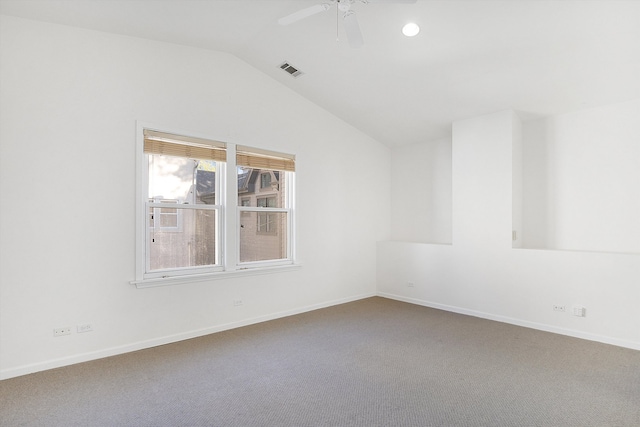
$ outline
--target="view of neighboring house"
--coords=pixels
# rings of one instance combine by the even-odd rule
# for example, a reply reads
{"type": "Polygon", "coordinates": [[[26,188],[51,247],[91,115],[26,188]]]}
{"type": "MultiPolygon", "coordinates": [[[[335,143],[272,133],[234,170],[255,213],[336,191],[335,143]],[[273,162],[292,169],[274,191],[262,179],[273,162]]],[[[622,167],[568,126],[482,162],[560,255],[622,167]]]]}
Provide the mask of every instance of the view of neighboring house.
{"type": "MultiPolygon", "coordinates": [[[[219,264],[216,238],[219,227],[219,211],[212,206],[222,203],[217,199],[216,184],[216,162],[160,155],[151,155],[149,166],[149,248],[148,271],[154,271],[172,268],[181,268],[219,264]]],[[[237,170],[240,238],[240,262],[282,259],[286,257],[287,212],[259,212],[250,208],[284,208],[285,172],[239,166],[237,170]]]]}
{"type": "Polygon", "coordinates": [[[282,208],[286,206],[284,198],[286,181],[284,172],[262,169],[255,169],[244,167],[238,167],[238,205],[240,209],[240,262],[247,262],[271,259],[282,259],[286,257],[286,246],[287,214],[283,212],[259,212],[243,210],[243,208],[255,207],[262,208],[282,208]]]}

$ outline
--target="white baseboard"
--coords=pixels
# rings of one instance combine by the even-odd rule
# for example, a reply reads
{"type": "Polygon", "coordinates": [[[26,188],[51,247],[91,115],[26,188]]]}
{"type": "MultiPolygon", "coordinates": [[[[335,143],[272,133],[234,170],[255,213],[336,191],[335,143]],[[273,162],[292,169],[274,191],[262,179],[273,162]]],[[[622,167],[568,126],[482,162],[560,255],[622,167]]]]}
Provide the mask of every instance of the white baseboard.
{"type": "Polygon", "coordinates": [[[587,333],[580,331],[534,322],[483,312],[417,299],[389,293],[377,292],[378,296],[418,305],[471,316],[534,329],[573,337],[617,346],[636,350],[640,350],[640,343],[631,341],[623,340],[611,337],[587,333]]]}
{"type": "Polygon", "coordinates": [[[214,333],[285,317],[375,296],[386,298],[447,311],[534,329],[603,343],[636,350],[640,350],[640,343],[563,328],[534,322],[437,303],[383,292],[372,292],[284,311],[215,326],[157,338],[86,353],[0,370],[0,380],[12,378],[37,372],[89,361],[177,342],[214,333]]]}
{"type": "Polygon", "coordinates": [[[120,346],[70,356],[6,369],[0,370],[0,380],[12,378],[37,372],[75,364],[145,349],[207,335],[214,333],[285,317],[358,300],[376,296],[376,292],[373,292],[334,300],[261,316],[186,332],[128,344],[120,346]]]}

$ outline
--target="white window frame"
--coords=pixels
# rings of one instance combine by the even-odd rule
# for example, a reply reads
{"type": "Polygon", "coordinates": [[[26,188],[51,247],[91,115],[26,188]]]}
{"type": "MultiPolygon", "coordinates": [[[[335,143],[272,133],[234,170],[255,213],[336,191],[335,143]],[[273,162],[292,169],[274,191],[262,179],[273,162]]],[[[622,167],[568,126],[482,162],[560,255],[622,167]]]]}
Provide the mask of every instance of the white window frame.
{"type": "Polygon", "coordinates": [[[165,203],[161,201],[149,200],[149,165],[148,156],[144,152],[144,129],[153,130],[187,136],[198,137],[189,132],[170,130],[137,122],[136,153],[137,164],[136,173],[137,183],[136,206],[136,279],[132,283],[138,285],[150,280],[178,278],[183,279],[191,276],[204,275],[222,271],[224,267],[224,224],[224,212],[223,205],[226,175],[224,162],[215,162],[218,174],[216,180],[216,194],[220,195],[216,205],[173,203],[165,203]],[[194,266],[154,270],[150,270],[150,217],[149,213],[151,209],[155,211],[163,208],[178,209],[178,227],[160,227],[155,229],[165,231],[180,231],[181,227],[182,211],[186,209],[195,210],[216,210],[215,237],[215,264],[203,266],[194,266]]]}
{"type": "Polygon", "coordinates": [[[301,265],[296,261],[295,241],[295,172],[285,172],[289,183],[286,189],[285,199],[289,205],[285,208],[255,208],[238,206],[236,154],[236,144],[227,143],[227,162],[217,162],[216,189],[217,198],[216,205],[180,205],[149,201],[148,188],[149,162],[144,150],[144,133],[145,129],[206,139],[216,139],[209,136],[202,136],[195,133],[136,121],[136,277],[129,283],[141,288],[188,283],[250,275],[275,273],[299,269],[301,265]],[[219,263],[214,266],[203,266],[172,269],[165,271],[157,270],[152,272],[148,271],[148,253],[149,208],[165,207],[181,209],[211,209],[217,211],[216,220],[216,257],[219,263]],[[240,263],[239,258],[240,241],[239,228],[241,211],[252,211],[263,212],[267,210],[278,212],[287,212],[287,253],[285,259],[240,263]],[[236,211],[235,215],[228,213],[236,211]]]}

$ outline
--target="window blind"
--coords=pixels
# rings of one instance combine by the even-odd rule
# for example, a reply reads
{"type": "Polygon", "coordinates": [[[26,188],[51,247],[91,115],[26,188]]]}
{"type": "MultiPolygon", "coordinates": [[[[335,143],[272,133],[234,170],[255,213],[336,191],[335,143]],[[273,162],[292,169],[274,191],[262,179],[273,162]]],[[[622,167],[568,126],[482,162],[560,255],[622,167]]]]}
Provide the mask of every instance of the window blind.
{"type": "Polygon", "coordinates": [[[236,159],[237,166],[243,166],[258,169],[265,169],[295,172],[295,155],[288,154],[244,146],[237,146],[236,159]]]}
{"type": "Polygon", "coordinates": [[[220,161],[226,161],[226,144],[217,141],[200,138],[185,136],[146,129],[144,131],[144,152],[147,154],[157,154],[198,159],[220,161]]]}

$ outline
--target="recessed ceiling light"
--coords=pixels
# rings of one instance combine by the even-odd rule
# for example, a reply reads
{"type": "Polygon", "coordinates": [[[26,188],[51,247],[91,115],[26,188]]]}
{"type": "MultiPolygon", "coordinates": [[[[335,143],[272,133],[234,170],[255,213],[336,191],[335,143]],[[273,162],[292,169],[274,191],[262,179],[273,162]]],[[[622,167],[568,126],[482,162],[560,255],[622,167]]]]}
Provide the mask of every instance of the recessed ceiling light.
{"type": "Polygon", "coordinates": [[[402,29],[403,34],[408,37],[412,37],[418,34],[420,30],[419,26],[417,24],[413,23],[407,23],[402,29]]]}

